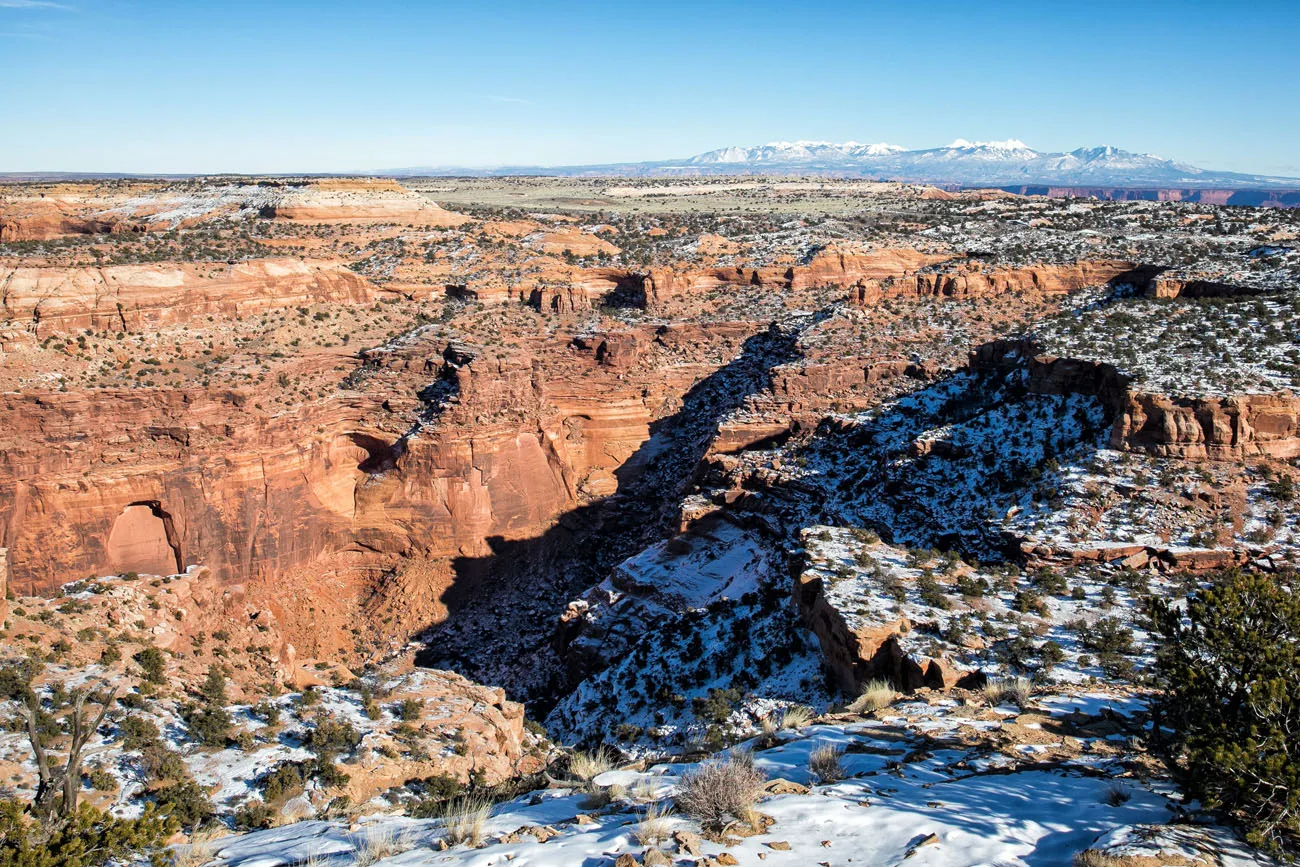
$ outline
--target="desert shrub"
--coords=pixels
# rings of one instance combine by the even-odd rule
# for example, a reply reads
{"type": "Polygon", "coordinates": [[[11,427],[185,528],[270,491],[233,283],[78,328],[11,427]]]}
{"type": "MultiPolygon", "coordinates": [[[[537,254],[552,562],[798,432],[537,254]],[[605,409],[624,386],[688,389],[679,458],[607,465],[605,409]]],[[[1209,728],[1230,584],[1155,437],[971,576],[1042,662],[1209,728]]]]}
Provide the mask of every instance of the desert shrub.
{"type": "Polygon", "coordinates": [[[1269,482],[1266,487],[1270,496],[1280,501],[1289,502],[1295,498],[1295,487],[1293,479],[1290,475],[1280,475],[1269,482]]]}
{"type": "Polygon", "coordinates": [[[700,719],[717,723],[724,723],[730,716],[736,704],[742,697],[740,690],[733,688],[709,688],[707,697],[695,698],[692,703],[694,715],[700,719]]]}
{"type": "Polygon", "coordinates": [[[252,714],[269,726],[274,726],[278,724],[280,720],[280,708],[275,704],[269,701],[263,700],[252,708],[252,714]]]}
{"type": "Polygon", "coordinates": [[[1119,617],[1100,617],[1090,624],[1083,620],[1076,621],[1070,624],[1084,647],[1097,653],[1104,659],[1129,654],[1134,651],[1134,638],[1132,630],[1126,626],[1119,617]]]}
{"type": "Polygon", "coordinates": [[[118,786],[116,778],[103,767],[96,766],[87,770],[84,774],[85,781],[92,789],[102,792],[112,792],[117,790],[118,786]]]}
{"type": "Polygon", "coordinates": [[[339,753],[350,752],[360,745],[362,736],[349,722],[337,721],[326,717],[317,721],[316,725],[309,731],[304,745],[322,758],[331,758],[339,753]]]}
{"type": "Polygon", "coordinates": [[[410,817],[422,819],[433,818],[443,815],[446,803],[464,793],[465,787],[459,780],[449,775],[442,774],[429,777],[415,784],[408,783],[408,787],[416,789],[420,797],[407,805],[406,812],[410,817]]]}
{"type": "Polygon", "coordinates": [[[922,572],[917,582],[920,597],[922,602],[927,605],[942,610],[950,609],[951,604],[937,580],[932,573],[927,570],[922,572]]]}
{"type": "Polygon", "coordinates": [[[1067,588],[1066,578],[1062,573],[1045,568],[1034,573],[1032,580],[1034,587],[1041,593],[1052,595],[1060,595],[1065,593],[1067,588]]]}
{"type": "Polygon", "coordinates": [[[264,774],[257,783],[266,804],[278,805],[304,792],[307,784],[314,775],[314,762],[287,761],[278,765],[264,774]]]}
{"type": "Polygon", "coordinates": [[[412,698],[408,698],[401,701],[397,708],[397,715],[401,721],[415,721],[421,718],[423,711],[423,703],[420,699],[412,698]]]}
{"type": "Polygon", "coordinates": [[[752,765],[752,758],[733,755],[724,760],[712,760],[701,763],[682,775],[674,799],[678,809],[710,828],[722,827],[728,819],[746,820],[762,794],[766,777],[752,765]]]}
{"type": "Polygon", "coordinates": [[[1164,691],[1156,706],[1159,726],[1174,733],[1167,746],[1169,756],[1183,774],[1189,791],[1209,806],[1222,809],[1245,825],[1253,843],[1293,853],[1300,852],[1300,753],[1296,749],[1296,733],[1300,731],[1300,578],[1294,574],[1266,575],[1230,570],[1215,575],[1206,588],[1189,596],[1185,613],[1161,599],[1151,602],[1152,621],[1161,638],[1155,667],[1164,691]]]}
{"type": "Polygon", "coordinates": [[[1013,609],[1019,613],[1032,614],[1039,616],[1047,616],[1050,610],[1039,594],[1031,590],[1025,590],[1016,593],[1013,599],[1013,609]]]}
{"type": "Polygon", "coordinates": [[[160,739],[161,733],[156,724],[147,718],[131,715],[122,720],[118,730],[118,736],[122,743],[123,748],[127,750],[137,750],[160,739]]]}
{"type": "Polygon", "coordinates": [[[134,659],[141,668],[145,681],[155,684],[165,683],[165,659],[162,652],[157,647],[150,645],[135,654],[134,659]]]}
{"type": "Polygon", "coordinates": [[[200,689],[201,700],[198,704],[191,703],[181,707],[181,714],[187,725],[190,735],[201,744],[210,748],[220,748],[225,746],[230,738],[233,725],[225,706],[227,701],[225,677],[216,665],[209,667],[208,674],[200,689]]]}
{"type": "Polygon", "coordinates": [[[181,709],[181,714],[186,723],[190,736],[205,747],[220,749],[226,745],[230,737],[232,725],[228,712],[223,707],[212,707],[204,705],[188,704],[181,709]]]}

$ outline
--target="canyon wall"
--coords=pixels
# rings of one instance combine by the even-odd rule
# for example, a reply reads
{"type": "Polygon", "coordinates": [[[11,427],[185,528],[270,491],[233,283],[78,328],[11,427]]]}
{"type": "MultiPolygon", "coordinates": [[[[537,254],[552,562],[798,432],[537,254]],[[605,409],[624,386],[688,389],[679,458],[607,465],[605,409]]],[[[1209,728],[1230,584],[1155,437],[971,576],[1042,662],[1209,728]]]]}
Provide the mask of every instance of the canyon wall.
{"type": "MultiPolygon", "coordinates": [[[[650,417],[640,387],[621,380],[612,370],[591,384],[557,377],[554,388],[534,365],[473,360],[445,373],[455,380],[456,397],[439,418],[412,431],[389,394],[342,391],[282,416],[258,410],[252,391],[146,389],[0,395],[0,546],[8,546],[15,589],[23,593],[48,593],[62,583],[93,575],[128,571],[167,573],[195,563],[206,565],[223,582],[273,577],[342,552],[359,553],[383,564],[385,555],[436,557],[484,556],[491,538],[519,539],[538,535],[583,499],[612,493],[618,486],[615,474],[649,436],[650,417]]],[[[441,365],[443,354],[427,349],[441,365]]]]}
{"type": "Polygon", "coordinates": [[[1145,281],[1145,273],[1131,262],[1103,260],[1085,260],[1067,264],[1022,266],[991,266],[979,261],[933,267],[909,276],[864,283],[854,297],[858,304],[873,304],[888,295],[955,298],[988,297],[1007,294],[1062,295],[1088,287],[1113,282],[1127,282],[1130,278],[1145,281]]]}
{"type": "Polygon", "coordinates": [[[42,333],[83,329],[132,331],[148,326],[182,323],[199,316],[214,315],[237,317],[312,303],[370,303],[379,291],[362,277],[336,262],[289,259],[266,259],[235,264],[129,265],[71,268],[47,267],[0,267],[0,317],[42,333]]]}

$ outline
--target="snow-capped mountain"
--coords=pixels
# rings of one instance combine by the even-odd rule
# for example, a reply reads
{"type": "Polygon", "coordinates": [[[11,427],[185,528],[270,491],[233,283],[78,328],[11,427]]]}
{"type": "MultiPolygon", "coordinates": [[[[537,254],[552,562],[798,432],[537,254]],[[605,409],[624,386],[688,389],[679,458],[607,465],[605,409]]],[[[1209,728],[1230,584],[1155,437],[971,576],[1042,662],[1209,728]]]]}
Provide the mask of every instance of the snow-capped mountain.
{"type": "Polygon", "coordinates": [[[1038,151],[1019,139],[996,141],[970,141],[960,138],[941,148],[913,149],[885,143],[806,141],[777,141],[762,145],[724,147],[682,159],[599,165],[535,166],[506,166],[487,169],[443,168],[414,168],[384,171],[389,175],[503,175],[664,177],[702,175],[813,175],[973,187],[1067,187],[1074,188],[1284,190],[1300,190],[1300,179],[1212,171],[1148,154],[1137,153],[1110,146],[1080,148],[1067,153],[1038,151]]]}
{"type": "Polygon", "coordinates": [[[752,163],[809,162],[827,160],[849,160],[890,155],[907,151],[903,147],[884,143],[868,144],[849,142],[838,144],[820,141],[806,141],[786,142],[782,141],[751,147],[729,147],[707,152],[691,158],[687,162],[698,165],[752,163]]]}
{"type": "Polygon", "coordinates": [[[1081,148],[1068,153],[1038,152],[1019,139],[1001,141],[970,141],[960,138],[943,147],[911,150],[894,145],[797,141],[772,143],[754,147],[726,147],[690,157],[681,164],[706,171],[734,173],[748,170],[770,173],[816,172],[893,180],[970,185],[1049,184],[1069,185],[1126,185],[1143,184],[1176,185],[1191,183],[1258,184],[1278,180],[1231,173],[1215,173],[1148,154],[1139,154],[1108,146],[1081,148]]]}

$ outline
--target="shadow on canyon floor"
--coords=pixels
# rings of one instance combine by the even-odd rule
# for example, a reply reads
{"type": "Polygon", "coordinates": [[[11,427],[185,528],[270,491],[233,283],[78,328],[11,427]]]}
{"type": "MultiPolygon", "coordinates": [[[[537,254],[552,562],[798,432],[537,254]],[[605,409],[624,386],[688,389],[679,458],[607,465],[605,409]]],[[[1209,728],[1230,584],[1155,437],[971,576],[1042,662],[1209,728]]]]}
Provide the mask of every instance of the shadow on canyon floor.
{"type": "Polygon", "coordinates": [[[513,699],[530,701],[541,716],[567,687],[565,669],[552,641],[566,604],[587,588],[600,582],[618,562],[672,533],[681,496],[692,481],[722,419],[752,395],[770,388],[772,367],[799,359],[798,329],[774,325],[746,340],[738,357],[691,387],[677,412],[650,424],[650,438],[616,472],[618,493],[564,514],[549,531],[528,540],[488,539],[493,554],[486,557],[464,557],[454,560],[454,581],[442,599],[449,612],[445,621],[430,628],[423,636],[427,644],[416,658],[419,665],[455,670],[475,680],[507,688],[513,699]]]}

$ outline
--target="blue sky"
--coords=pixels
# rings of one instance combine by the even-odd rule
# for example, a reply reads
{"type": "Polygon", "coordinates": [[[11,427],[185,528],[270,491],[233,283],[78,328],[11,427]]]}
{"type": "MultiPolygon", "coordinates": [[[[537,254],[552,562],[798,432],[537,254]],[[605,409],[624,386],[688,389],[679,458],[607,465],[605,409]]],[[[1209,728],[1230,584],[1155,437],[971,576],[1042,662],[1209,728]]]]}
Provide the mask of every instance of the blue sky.
{"type": "Polygon", "coordinates": [[[911,147],[939,146],[955,139],[1021,139],[1041,151],[1107,143],[1215,168],[1300,175],[1300,2],[1249,2],[908,2],[594,3],[290,2],[238,0],[0,0],[0,171],[258,172],[359,170],[418,165],[569,164],[679,157],[720,146],[790,139],[885,141],[911,147]]]}

